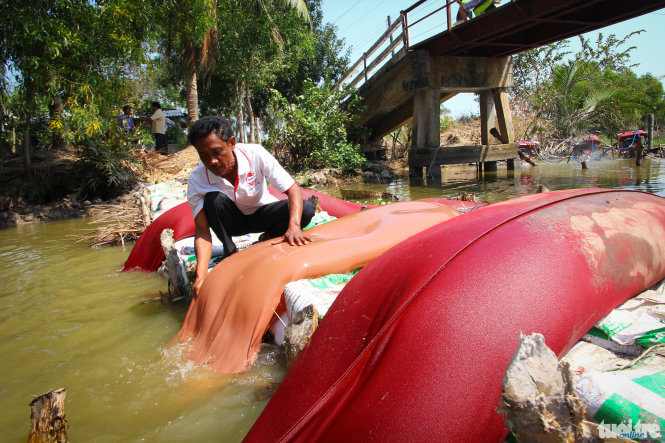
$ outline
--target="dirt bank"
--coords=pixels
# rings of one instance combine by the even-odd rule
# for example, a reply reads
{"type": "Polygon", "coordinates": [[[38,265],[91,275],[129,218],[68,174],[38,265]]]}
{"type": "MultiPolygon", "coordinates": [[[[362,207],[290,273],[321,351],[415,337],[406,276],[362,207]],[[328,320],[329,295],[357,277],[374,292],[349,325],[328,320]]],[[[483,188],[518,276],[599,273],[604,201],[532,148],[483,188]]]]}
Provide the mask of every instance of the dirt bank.
{"type": "MultiPolygon", "coordinates": [[[[79,197],[80,182],[77,166],[78,157],[72,148],[63,150],[36,150],[32,155],[30,173],[25,174],[22,157],[18,154],[10,154],[0,159],[0,228],[25,224],[92,215],[98,216],[105,211],[113,213],[115,206],[123,206],[127,204],[127,196],[102,202],[99,198],[91,201],[79,197]]],[[[157,182],[170,180],[174,178],[186,178],[199,161],[196,151],[191,147],[166,157],[150,152],[138,152],[137,157],[139,165],[136,169],[137,177],[140,182],[157,182]]]]}

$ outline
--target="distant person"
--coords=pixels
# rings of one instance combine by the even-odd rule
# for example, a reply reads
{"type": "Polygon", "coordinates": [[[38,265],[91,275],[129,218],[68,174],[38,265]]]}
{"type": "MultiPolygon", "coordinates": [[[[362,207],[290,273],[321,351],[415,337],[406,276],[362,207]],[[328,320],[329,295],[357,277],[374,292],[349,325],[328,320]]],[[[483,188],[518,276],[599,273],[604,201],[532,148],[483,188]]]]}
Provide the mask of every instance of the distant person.
{"type": "Polygon", "coordinates": [[[460,7],[457,14],[456,21],[455,25],[459,24],[464,21],[464,17],[462,13],[462,9],[466,14],[466,16],[470,19],[481,14],[488,10],[495,9],[497,5],[501,4],[501,0],[458,0],[460,7]]]}
{"type": "Polygon", "coordinates": [[[211,229],[223,243],[225,257],[234,253],[238,250],[231,237],[249,233],[263,232],[261,240],[280,237],[275,243],[285,242],[293,246],[303,246],[312,240],[300,230],[309,223],[314,215],[315,209],[309,201],[303,200],[300,189],[293,179],[269,152],[259,145],[237,143],[232,133],[231,124],[227,119],[215,116],[202,118],[192,124],[188,137],[198,152],[201,162],[189,175],[187,196],[195,224],[195,252],[197,259],[196,278],[192,286],[192,296],[196,297],[208,273],[208,266],[212,250],[211,229]],[[286,194],[287,200],[279,200],[268,191],[267,180],[277,190],[286,194]]]}
{"type": "Polygon", "coordinates": [[[166,133],[167,143],[175,143],[176,141],[177,140],[173,139],[173,133],[169,134],[169,129],[175,125],[175,122],[170,119],[167,117],[165,117],[165,127],[166,133]]]}
{"type": "Polygon", "coordinates": [[[156,145],[155,148],[155,152],[165,155],[168,155],[167,147],[166,126],[165,121],[166,117],[162,110],[159,102],[152,102],[152,107],[153,113],[147,120],[151,125],[151,131],[154,136],[156,145]]]}
{"type": "Polygon", "coordinates": [[[118,127],[122,129],[126,132],[131,132],[134,128],[134,121],[132,113],[133,111],[131,105],[125,105],[122,109],[124,114],[119,115],[117,119],[118,127]]]}

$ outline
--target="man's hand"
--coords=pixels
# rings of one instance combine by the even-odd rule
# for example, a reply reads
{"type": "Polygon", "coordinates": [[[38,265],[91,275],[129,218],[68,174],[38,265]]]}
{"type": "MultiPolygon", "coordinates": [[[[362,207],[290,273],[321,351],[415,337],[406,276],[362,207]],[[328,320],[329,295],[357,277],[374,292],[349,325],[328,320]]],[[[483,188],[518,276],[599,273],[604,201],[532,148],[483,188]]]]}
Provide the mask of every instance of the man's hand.
{"type": "Polygon", "coordinates": [[[274,245],[285,242],[292,246],[303,246],[312,241],[309,237],[304,234],[299,227],[290,225],[283,237],[270,243],[274,245]]]}
{"type": "Polygon", "coordinates": [[[209,225],[203,209],[196,216],[194,220],[195,224],[195,237],[194,244],[197,261],[196,272],[196,278],[192,286],[192,298],[195,299],[199,295],[201,287],[208,273],[208,265],[211,257],[212,249],[212,240],[209,225]]]}
{"type": "Polygon", "coordinates": [[[303,234],[300,224],[302,215],[303,205],[302,195],[300,189],[295,183],[285,192],[288,198],[290,218],[288,227],[282,239],[272,242],[273,245],[285,242],[292,246],[303,246],[312,241],[309,237],[303,234]]]}
{"type": "Polygon", "coordinates": [[[192,290],[191,295],[193,299],[197,298],[200,292],[201,287],[206,276],[198,276],[198,274],[192,286],[192,290]]]}

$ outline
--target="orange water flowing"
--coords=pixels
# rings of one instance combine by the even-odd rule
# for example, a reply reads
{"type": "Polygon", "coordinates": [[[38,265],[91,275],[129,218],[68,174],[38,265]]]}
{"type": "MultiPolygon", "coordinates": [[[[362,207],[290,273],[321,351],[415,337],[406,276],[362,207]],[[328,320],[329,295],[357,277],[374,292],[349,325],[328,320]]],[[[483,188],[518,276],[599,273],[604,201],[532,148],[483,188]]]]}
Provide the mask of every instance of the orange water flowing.
{"type": "Polygon", "coordinates": [[[415,234],[458,215],[458,211],[438,203],[414,201],[395,203],[352,214],[308,230],[307,235],[314,241],[304,246],[291,246],[285,243],[273,244],[268,240],[239,252],[224,260],[213,269],[206,279],[197,298],[192,301],[179,336],[180,341],[192,340],[191,358],[201,364],[206,364],[213,370],[224,373],[240,372],[253,362],[264,334],[275,316],[285,285],[291,281],[315,278],[334,273],[344,273],[364,266],[388,249],[415,234]]]}

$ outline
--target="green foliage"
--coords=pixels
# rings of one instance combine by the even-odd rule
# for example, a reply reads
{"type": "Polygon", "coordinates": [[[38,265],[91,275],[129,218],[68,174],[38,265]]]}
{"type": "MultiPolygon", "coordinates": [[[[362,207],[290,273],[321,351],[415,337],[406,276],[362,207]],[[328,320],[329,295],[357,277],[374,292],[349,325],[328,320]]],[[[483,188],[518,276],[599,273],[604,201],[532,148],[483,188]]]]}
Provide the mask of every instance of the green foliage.
{"type": "Polygon", "coordinates": [[[464,124],[476,121],[479,119],[479,116],[470,112],[462,114],[457,118],[457,122],[460,123],[464,124]]]}
{"type": "Polygon", "coordinates": [[[360,106],[360,100],[354,96],[350,99],[344,108],[339,105],[347,93],[331,90],[329,85],[319,88],[310,81],[307,81],[302,95],[292,104],[277,91],[273,90],[271,104],[273,115],[273,124],[270,130],[270,138],[266,144],[281,162],[294,171],[298,171],[309,168],[336,167],[351,170],[358,168],[365,159],[357,144],[348,141],[347,135],[351,128],[351,122],[360,106]]]}
{"type": "Polygon", "coordinates": [[[220,49],[217,63],[210,84],[200,88],[202,114],[222,113],[236,116],[240,113],[245,120],[251,113],[257,116],[267,116],[271,94],[270,89],[275,89],[292,102],[303,92],[306,78],[320,85],[327,81],[332,82],[344,73],[348,64],[348,56],[342,55],[343,41],[337,38],[333,26],[322,22],[321,0],[307,1],[311,22],[295,12],[287,2],[277,1],[257,3],[238,0],[219,2],[218,36],[220,49]],[[251,110],[247,105],[246,95],[250,98],[251,110]]]}
{"type": "Polygon", "coordinates": [[[441,104],[440,109],[440,132],[448,130],[455,123],[455,119],[449,115],[451,111],[441,104]]]}
{"type": "Polygon", "coordinates": [[[186,133],[180,125],[176,123],[167,129],[166,132],[167,139],[171,142],[183,147],[186,145],[187,137],[186,133]]]}
{"type": "MultiPolygon", "coordinates": [[[[141,0],[111,0],[99,1],[77,0],[42,0],[31,2],[0,2],[0,14],[4,19],[1,25],[5,37],[0,45],[4,63],[4,74],[13,79],[2,83],[8,90],[4,97],[17,93],[22,99],[14,101],[3,99],[2,113],[21,120],[8,123],[35,132],[30,126],[34,120],[48,122],[48,137],[40,137],[40,142],[45,148],[57,139],[82,146],[90,141],[90,153],[97,153],[100,162],[114,153],[102,154],[107,144],[94,142],[106,133],[104,129],[109,121],[114,123],[120,107],[127,102],[128,90],[134,72],[130,72],[130,66],[138,66],[143,60],[143,44],[152,16],[149,2],[141,0]]],[[[25,149],[24,154],[28,167],[30,150],[25,149]]],[[[121,173],[119,169],[110,164],[109,170],[121,173]]]]}
{"type": "Polygon", "coordinates": [[[665,122],[662,84],[651,75],[638,77],[631,71],[630,54],[634,47],[627,45],[630,37],[643,31],[636,31],[619,40],[615,35],[604,36],[600,34],[594,43],[580,35],[581,49],[571,59],[567,41],[557,43],[521,53],[513,58],[514,86],[512,90],[516,107],[535,116],[525,136],[530,136],[535,132],[543,132],[545,137],[561,140],[578,137],[592,131],[613,139],[617,132],[638,127],[648,113],[655,113],[658,121],[665,122]]]}
{"type": "Polygon", "coordinates": [[[570,53],[568,50],[569,40],[563,40],[555,43],[524,51],[514,56],[512,64],[513,70],[513,81],[514,85],[511,89],[511,94],[519,101],[528,103],[530,98],[539,93],[544,89],[549,82],[555,67],[561,64],[570,53]]]}
{"type": "Polygon", "coordinates": [[[79,166],[81,181],[81,196],[85,198],[100,197],[104,199],[114,197],[132,188],[137,179],[136,172],[139,164],[132,152],[136,149],[134,135],[113,128],[104,136],[94,134],[88,137],[84,137],[76,146],[80,157],[79,166]]]}
{"type": "Polygon", "coordinates": [[[296,74],[299,61],[303,59],[312,58],[314,54],[312,33],[306,19],[296,13],[290,5],[283,1],[260,2],[250,2],[239,0],[229,0],[218,4],[218,42],[220,49],[216,66],[209,89],[202,90],[201,95],[202,107],[205,113],[213,113],[218,109],[234,115],[241,106],[245,106],[245,96],[249,90],[251,96],[257,91],[261,91],[252,104],[256,106],[258,113],[266,107],[270,96],[268,87],[273,87],[278,75],[292,76],[296,74]]]}
{"type": "Polygon", "coordinates": [[[305,45],[297,58],[292,59],[289,68],[279,72],[273,86],[289,100],[294,101],[296,96],[301,94],[305,85],[304,80],[309,79],[318,85],[327,82],[334,83],[345,74],[348,68],[350,50],[344,51],[344,40],[337,37],[337,28],[331,24],[323,22],[323,15],[321,7],[322,0],[308,0],[307,5],[310,12],[312,26],[309,28],[300,26],[300,30],[306,38],[294,41],[296,45],[305,45]]]}

